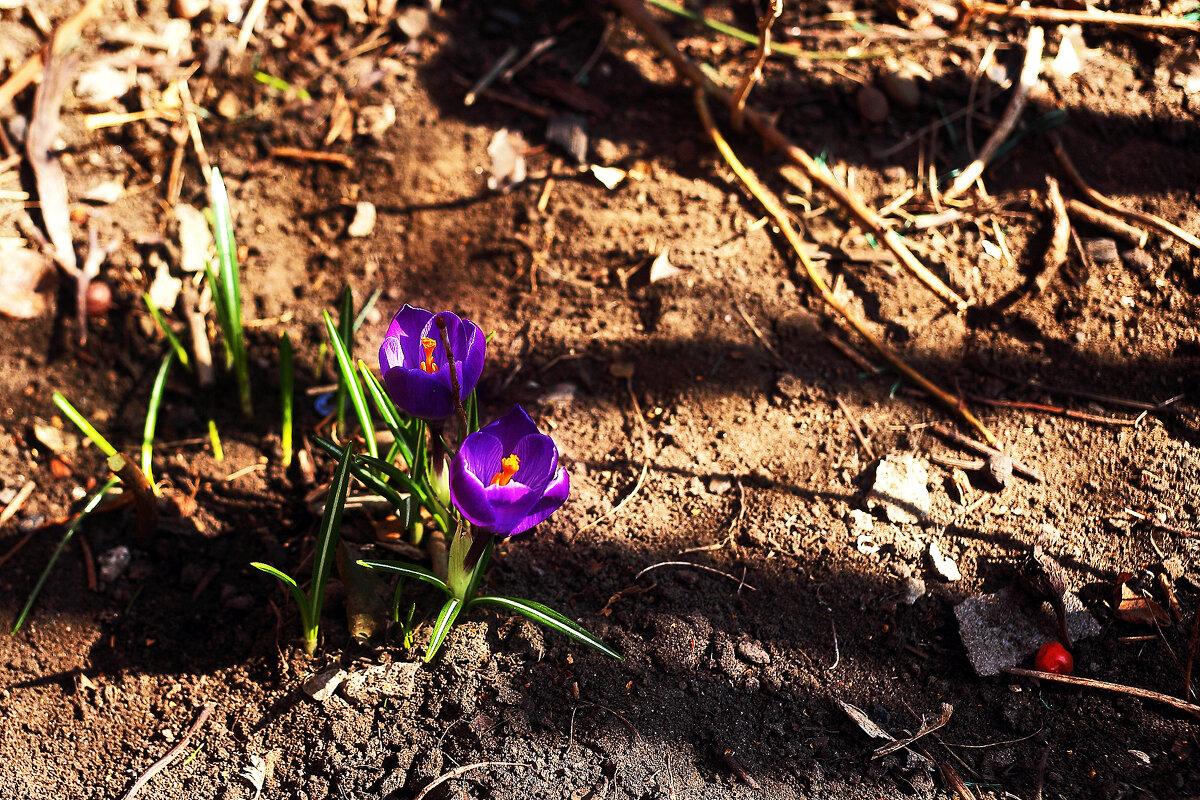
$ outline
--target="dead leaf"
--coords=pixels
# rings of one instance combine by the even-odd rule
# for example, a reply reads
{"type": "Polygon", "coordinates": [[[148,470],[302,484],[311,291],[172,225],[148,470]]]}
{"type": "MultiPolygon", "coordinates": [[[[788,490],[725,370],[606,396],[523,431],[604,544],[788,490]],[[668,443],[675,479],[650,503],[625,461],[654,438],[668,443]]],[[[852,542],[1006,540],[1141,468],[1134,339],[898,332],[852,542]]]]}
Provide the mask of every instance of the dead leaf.
{"type": "Polygon", "coordinates": [[[846,714],[870,737],[895,742],[894,737],[871,720],[865,712],[855,706],[838,699],[838,703],[846,714]]]}
{"type": "Polygon", "coordinates": [[[1128,579],[1120,580],[1129,573],[1123,573],[1118,578],[1119,584],[1115,593],[1114,614],[1118,620],[1132,624],[1147,625],[1152,625],[1156,623],[1161,627],[1168,627],[1172,624],[1169,616],[1156,601],[1151,598],[1142,596],[1129,586],[1128,579]]]}
{"type": "Polygon", "coordinates": [[[32,318],[40,316],[45,312],[55,279],[55,274],[48,258],[41,253],[27,248],[7,248],[0,250],[0,313],[16,318],[32,318]]]}
{"type": "Polygon", "coordinates": [[[28,159],[34,174],[40,209],[46,231],[60,264],[71,273],[77,271],[77,261],[72,239],[66,177],[54,149],[58,133],[60,108],[64,91],[70,80],[75,61],[52,55],[46,61],[43,78],[35,93],[33,111],[28,127],[26,142],[28,159]]]}

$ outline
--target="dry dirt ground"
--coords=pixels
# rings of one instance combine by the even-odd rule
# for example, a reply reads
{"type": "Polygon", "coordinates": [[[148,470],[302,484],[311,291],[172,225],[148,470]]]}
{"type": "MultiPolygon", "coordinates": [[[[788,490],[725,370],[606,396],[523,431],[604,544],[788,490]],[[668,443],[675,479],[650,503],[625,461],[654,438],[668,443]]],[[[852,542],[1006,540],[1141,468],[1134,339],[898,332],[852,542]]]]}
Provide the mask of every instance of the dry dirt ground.
{"type": "MultiPolygon", "coordinates": [[[[1108,424],[972,403],[1009,452],[1045,475],[991,492],[981,481],[962,499],[939,455],[970,457],[928,433],[927,423],[950,420],[886,370],[865,370],[828,342],[831,322],[776,236],[717,155],[667,62],[602,4],[450,2],[413,41],[394,24],[351,23],[336,6],[271,4],[248,63],[220,55],[235,29],[203,15],[192,24],[192,88],[208,156],[230,185],[243,269],[257,415],[243,419],[228,391],[199,392],[181,370],[170,380],[156,439],[158,476],[196,499],[195,508],[139,544],[126,511],[96,515],[67,548],[23,630],[0,638],[0,788],[12,798],[115,798],[179,739],[206,702],[213,717],[141,797],[252,798],[240,770],[262,758],[267,798],[411,798],[432,779],[463,764],[498,761],[443,784],[441,796],[509,798],[970,797],[1163,798],[1200,794],[1200,746],[1194,717],[1130,697],[973,673],[952,610],[961,599],[1008,586],[1029,545],[1041,534],[1103,631],[1075,647],[1076,674],[1180,695],[1196,592],[1196,537],[1147,527],[1130,510],[1185,530],[1200,527],[1196,252],[1157,233],[1143,251],[1070,263],[1042,295],[1022,289],[1043,263],[1049,220],[1035,194],[1057,168],[1041,133],[1030,132],[986,175],[987,201],[972,193],[960,221],[906,234],[939,275],[976,302],[956,316],[886,259],[819,194],[789,206],[830,259],[822,268],[842,300],[925,374],[963,395],[1049,403],[1137,424],[1108,424]],[[359,305],[377,288],[383,295],[357,336],[358,355],[370,361],[390,314],[403,303],[458,310],[495,334],[480,392],[486,416],[522,402],[554,434],[572,476],[573,497],[547,524],[498,548],[487,584],[567,611],[625,655],[619,664],[531,626],[487,613],[463,621],[432,665],[392,641],[350,642],[335,582],[316,659],[297,655],[295,608],[275,583],[248,567],[256,559],[304,573],[316,521],[305,498],[314,486],[278,465],[276,332],[288,330],[298,352],[300,390],[329,382],[320,317],[348,282],[359,305]],[[544,110],[581,116],[590,139],[587,159],[633,173],[613,191],[575,169],[537,114],[486,96],[466,108],[464,92],[511,44],[522,53],[548,35],[555,44],[499,90],[544,110]],[[910,524],[862,514],[873,458],[908,452],[928,468],[929,519],[910,524]],[[1168,573],[1185,620],[1160,630],[1113,620],[1112,586],[1119,571],[1168,573]],[[335,664],[357,674],[390,663],[402,679],[389,693],[344,692],[320,704],[299,688],[310,674],[335,664]],[[836,701],[851,702],[898,738],[953,705],[951,721],[917,748],[881,758],[836,701]],[[488,192],[489,144],[500,128],[524,134],[531,180],[507,193],[488,192]],[[1153,403],[1184,394],[1168,411],[1145,414],[1028,387],[1026,380],[1153,403]],[[324,144],[340,101],[359,119],[393,105],[394,126],[324,144]],[[126,572],[89,590],[84,564],[124,544],[133,550],[126,572]],[[270,158],[283,145],[349,154],[353,167],[270,158]],[[374,203],[379,217],[369,237],[346,236],[357,201],[374,203]],[[931,542],[958,564],[962,580],[944,581],[925,555],[931,542]],[[307,90],[311,101],[253,80],[254,68],[307,90]],[[682,273],[651,283],[648,265],[663,251],[682,273]],[[217,420],[226,458],[215,461],[205,431],[217,420]],[[960,775],[968,794],[953,794],[937,764],[960,775]],[[582,85],[571,79],[608,37],[582,85]]],[[[116,300],[79,348],[68,281],[44,317],[0,323],[0,475],[5,503],[29,479],[38,489],[0,533],[0,552],[35,534],[0,567],[0,625],[10,627],[59,538],[55,521],[78,507],[79,488],[105,474],[94,448],[67,443],[65,476],[30,431],[37,419],[54,420],[51,391],[62,390],[125,451],[138,447],[149,388],[165,346],[140,302],[160,259],[177,271],[174,218],[163,202],[179,126],[162,118],[88,132],[82,119],[98,110],[67,92],[61,138],[72,203],[103,180],[126,186],[116,203],[91,206],[103,236],[125,235],[101,274],[116,300]]],[[[990,44],[1000,64],[1020,60],[1025,27],[987,22],[946,40],[877,40],[927,71],[918,103],[867,123],[856,97],[883,69],[875,62],[772,62],[753,100],[877,209],[912,188],[906,214],[930,213],[929,164],[942,174],[969,159],[962,117],[883,160],[872,155],[983,97],[972,131],[977,148],[1009,96],[974,73],[990,44]]],[[[1059,105],[1059,132],[1090,182],[1119,201],[1200,231],[1197,103],[1172,66],[1188,44],[1098,27],[1084,31],[1091,55],[1076,79],[1051,79],[1023,117],[1029,123],[1059,105]]],[[[83,66],[126,49],[119,32],[160,30],[170,16],[160,3],[111,4],[78,49],[83,66]]],[[[659,14],[670,33],[732,83],[745,71],[751,48],[659,14]]],[[[842,2],[787,8],[781,31],[856,8],[859,20],[899,25],[894,11],[842,2]]],[[[24,10],[0,11],[8,70],[42,41],[24,10]]],[[[777,176],[780,160],[749,133],[732,144],[779,193],[804,194],[777,176]]],[[[181,202],[204,206],[204,186],[186,137],[181,202]]],[[[348,513],[345,537],[369,546],[375,535],[366,514],[348,513]]],[[[715,2],[704,13],[753,29],[752,11],[715,2]]],[[[827,49],[861,41],[842,24],[824,22],[827,49]]],[[[310,432],[320,419],[304,394],[297,428],[310,432]]],[[[144,67],[147,98],[164,86],[161,68],[144,67]]],[[[17,203],[0,212],[4,236],[16,236],[17,203]]],[[[9,171],[3,189],[33,189],[28,173],[9,171]]],[[[73,5],[37,4],[47,20],[65,18],[73,5]]],[[[31,91],[3,114],[29,113],[31,91]]],[[[315,454],[318,483],[331,465],[315,454]]],[[[435,608],[418,594],[418,619],[435,608]]]]}

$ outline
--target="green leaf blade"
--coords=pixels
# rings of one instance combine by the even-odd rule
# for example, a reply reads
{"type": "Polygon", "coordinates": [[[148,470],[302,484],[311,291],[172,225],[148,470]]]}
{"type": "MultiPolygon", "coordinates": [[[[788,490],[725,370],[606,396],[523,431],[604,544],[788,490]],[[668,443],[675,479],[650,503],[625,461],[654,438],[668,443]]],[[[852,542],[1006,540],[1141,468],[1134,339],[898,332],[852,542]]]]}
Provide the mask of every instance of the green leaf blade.
{"type": "Polygon", "coordinates": [[[457,598],[451,597],[442,608],[435,623],[432,636],[426,654],[425,660],[428,664],[436,655],[454,623],[462,608],[462,602],[457,598]]]}
{"type": "Polygon", "coordinates": [[[448,594],[450,590],[448,584],[429,570],[409,563],[396,561],[363,559],[356,562],[362,566],[376,570],[395,573],[405,577],[421,580],[435,586],[448,594]]]}
{"type": "Polygon", "coordinates": [[[353,364],[337,328],[328,312],[324,311],[323,316],[328,336],[334,350],[340,376],[344,381],[364,435],[369,453],[373,458],[378,456],[374,430],[361,386],[358,382],[353,364]]]}
{"type": "Polygon", "coordinates": [[[471,601],[471,606],[480,605],[492,605],[521,614],[532,620],[555,630],[618,660],[623,661],[623,657],[585,629],[565,616],[542,604],[533,601],[497,596],[481,596],[471,601]]]}

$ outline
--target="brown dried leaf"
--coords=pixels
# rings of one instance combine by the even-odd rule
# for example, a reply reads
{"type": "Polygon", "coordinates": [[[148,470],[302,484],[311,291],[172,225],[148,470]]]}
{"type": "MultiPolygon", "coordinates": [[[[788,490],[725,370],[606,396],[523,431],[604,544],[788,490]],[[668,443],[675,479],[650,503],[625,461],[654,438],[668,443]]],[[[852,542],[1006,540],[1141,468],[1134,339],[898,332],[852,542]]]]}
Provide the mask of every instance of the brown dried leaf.
{"type": "Polygon", "coordinates": [[[1158,603],[1150,598],[1141,596],[1126,582],[1122,581],[1116,593],[1114,614],[1118,620],[1132,624],[1149,625],[1157,624],[1162,627],[1170,627],[1171,619],[1158,603]]]}
{"type": "Polygon", "coordinates": [[[55,250],[59,263],[70,272],[77,270],[77,261],[72,240],[66,178],[57,155],[53,152],[59,125],[59,115],[64,91],[69,83],[75,60],[52,55],[47,58],[42,81],[35,93],[33,112],[29,123],[26,141],[28,159],[34,174],[41,213],[48,237],[55,250]]]}

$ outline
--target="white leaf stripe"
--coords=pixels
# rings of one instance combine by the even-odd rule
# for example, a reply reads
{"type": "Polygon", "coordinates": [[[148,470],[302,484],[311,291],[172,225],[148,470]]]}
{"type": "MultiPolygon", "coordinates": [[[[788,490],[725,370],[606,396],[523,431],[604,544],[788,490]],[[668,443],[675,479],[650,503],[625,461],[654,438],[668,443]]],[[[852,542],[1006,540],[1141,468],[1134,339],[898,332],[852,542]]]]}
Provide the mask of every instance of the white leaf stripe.
{"type": "Polygon", "coordinates": [[[426,662],[430,661],[437,652],[458,614],[461,602],[457,598],[453,598],[446,603],[439,615],[429,646],[426,657],[426,662]]]}

